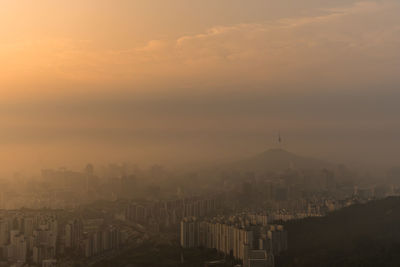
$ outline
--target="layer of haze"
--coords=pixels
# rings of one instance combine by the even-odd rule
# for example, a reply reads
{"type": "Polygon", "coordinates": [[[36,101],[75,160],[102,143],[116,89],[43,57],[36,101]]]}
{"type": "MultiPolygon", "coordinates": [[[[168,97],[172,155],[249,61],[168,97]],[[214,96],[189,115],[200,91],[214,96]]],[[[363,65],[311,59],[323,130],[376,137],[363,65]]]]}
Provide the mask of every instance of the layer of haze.
{"type": "Polygon", "coordinates": [[[1,0],[0,5],[0,155],[2,171],[29,170],[62,165],[74,166],[88,162],[129,161],[141,164],[199,162],[244,157],[275,146],[278,130],[283,133],[286,148],[291,151],[341,162],[364,162],[391,165],[400,164],[400,104],[400,15],[400,2],[396,0],[364,1],[340,0],[254,0],[250,1],[236,0],[84,0],[80,1],[60,0],[1,0]]]}

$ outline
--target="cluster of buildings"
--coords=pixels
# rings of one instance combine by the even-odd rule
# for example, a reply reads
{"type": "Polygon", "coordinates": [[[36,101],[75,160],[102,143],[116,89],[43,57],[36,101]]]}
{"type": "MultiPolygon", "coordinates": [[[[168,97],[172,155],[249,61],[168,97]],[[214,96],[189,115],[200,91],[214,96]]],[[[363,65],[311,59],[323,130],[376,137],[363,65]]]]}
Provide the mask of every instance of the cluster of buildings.
{"type": "Polygon", "coordinates": [[[65,211],[46,211],[21,210],[17,211],[0,211],[0,266],[11,266],[20,267],[24,266],[51,267],[59,266],[64,259],[75,259],[79,261],[101,255],[106,252],[118,250],[123,242],[126,242],[130,234],[122,225],[115,225],[107,221],[103,218],[95,219],[87,219],[79,218],[67,219],[72,216],[65,211]]]}
{"type": "MultiPolygon", "coordinates": [[[[323,216],[329,212],[357,203],[363,203],[375,198],[400,194],[400,186],[369,186],[359,187],[345,181],[344,174],[336,176],[330,171],[314,172],[299,172],[292,170],[282,174],[269,174],[257,175],[250,173],[229,174],[224,178],[222,190],[205,187],[204,195],[193,197],[182,193],[182,189],[178,186],[178,192],[159,196],[162,180],[168,176],[161,166],[153,166],[149,171],[141,172],[124,165],[112,165],[105,167],[100,176],[96,176],[92,165],[88,164],[84,170],[76,172],[65,169],[43,170],[39,180],[20,182],[17,178],[10,182],[0,182],[0,213],[0,266],[26,266],[49,267],[58,266],[66,258],[78,261],[92,260],[113,254],[129,241],[140,243],[138,239],[146,239],[153,234],[168,233],[167,238],[176,238],[177,229],[180,234],[180,243],[183,248],[191,248],[204,247],[216,250],[246,267],[274,267],[274,256],[287,249],[287,233],[283,227],[274,223],[298,219],[323,216]],[[95,215],[85,216],[81,208],[84,202],[95,215]],[[245,212],[232,216],[217,215],[232,210],[245,212]],[[99,199],[109,201],[107,205],[99,204],[87,204],[99,199]],[[41,209],[36,211],[26,209],[14,210],[23,206],[41,209]],[[150,180],[141,185],[136,176],[150,180]],[[140,197],[135,194],[143,192],[148,195],[140,197]],[[159,200],[162,198],[175,198],[171,200],[159,200]],[[17,193],[20,189],[26,193],[17,193]],[[142,199],[135,202],[131,199],[142,199]]],[[[192,190],[192,194],[199,192],[192,190]]],[[[215,262],[208,264],[220,264],[215,262]]]]}
{"type": "Polygon", "coordinates": [[[327,198],[322,196],[310,198],[306,198],[295,200],[283,202],[277,202],[272,205],[273,208],[268,208],[268,218],[272,221],[287,221],[300,219],[312,217],[320,217],[324,216],[329,213],[354,204],[361,203],[365,203],[372,199],[363,197],[358,194],[354,194],[346,198],[340,199],[336,199],[331,197],[327,198]]]}
{"type": "Polygon", "coordinates": [[[121,235],[120,231],[116,226],[110,225],[111,226],[106,226],[87,235],[83,240],[82,248],[84,256],[88,258],[99,255],[107,251],[119,249],[121,242],[121,235]]]}
{"type": "Polygon", "coordinates": [[[195,197],[172,200],[164,201],[152,202],[137,204],[139,203],[130,203],[125,210],[125,216],[127,220],[143,224],[157,223],[160,228],[167,228],[178,225],[181,220],[186,217],[200,217],[209,216],[215,214],[218,209],[222,207],[222,200],[217,196],[206,196],[204,197],[195,197]]]}
{"type": "Polygon", "coordinates": [[[287,249],[287,233],[281,225],[275,225],[269,224],[267,215],[261,214],[241,214],[233,216],[220,216],[209,219],[199,220],[195,217],[189,217],[185,218],[181,221],[180,234],[180,243],[183,248],[193,248],[202,247],[214,249],[242,263],[244,267],[262,266],[269,267],[274,267],[274,256],[287,249]]]}
{"type": "Polygon", "coordinates": [[[0,246],[2,253],[2,258],[6,260],[10,263],[16,264],[16,266],[23,266],[26,262],[30,261],[38,266],[42,266],[44,261],[45,266],[52,266],[50,263],[55,261],[58,239],[59,235],[58,222],[57,218],[51,215],[39,214],[26,214],[18,212],[12,212],[11,214],[7,212],[7,216],[2,215],[0,222],[0,246]]]}
{"type": "Polygon", "coordinates": [[[119,248],[122,242],[121,233],[120,228],[114,225],[106,225],[103,219],[86,219],[88,220],[72,219],[65,226],[65,249],[69,251],[75,251],[87,258],[100,255],[105,252],[117,249],[119,248]]]}

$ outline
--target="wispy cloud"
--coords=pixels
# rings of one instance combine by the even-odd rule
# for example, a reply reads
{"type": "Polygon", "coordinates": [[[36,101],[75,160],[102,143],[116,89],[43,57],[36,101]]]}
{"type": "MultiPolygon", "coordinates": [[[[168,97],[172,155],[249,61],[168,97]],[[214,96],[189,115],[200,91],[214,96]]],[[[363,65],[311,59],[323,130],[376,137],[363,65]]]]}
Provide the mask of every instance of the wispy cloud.
{"type": "Polygon", "coordinates": [[[396,15],[400,10],[400,4],[396,1],[387,0],[361,2],[345,7],[321,10],[321,15],[280,19],[273,21],[213,27],[202,33],[187,35],[174,39],[151,40],[144,46],[121,50],[106,50],[98,48],[88,40],[52,39],[6,45],[2,44],[1,82],[10,84],[20,82],[18,76],[26,76],[25,80],[40,80],[53,79],[100,84],[118,82],[140,86],[153,84],[158,85],[181,82],[190,84],[189,81],[209,84],[226,82],[227,77],[240,77],[241,81],[254,82],[280,83],[283,77],[291,76],[297,82],[308,73],[318,74],[317,70],[322,71],[321,75],[335,82],[346,78],[347,73],[353,73],[353,81],[363,81],[366,77],[360,77],[360,72],[369,76],[373,73],[379,76],[386,75],[382,65],[396,65],[398,58],[397,46],[400,40],[399,33],[400,18],[396,15]],[[334,73],[339,77],[326,77],[328,72],[334,73]],[[384,57],[385,63],[378,60],[384,57]]]}

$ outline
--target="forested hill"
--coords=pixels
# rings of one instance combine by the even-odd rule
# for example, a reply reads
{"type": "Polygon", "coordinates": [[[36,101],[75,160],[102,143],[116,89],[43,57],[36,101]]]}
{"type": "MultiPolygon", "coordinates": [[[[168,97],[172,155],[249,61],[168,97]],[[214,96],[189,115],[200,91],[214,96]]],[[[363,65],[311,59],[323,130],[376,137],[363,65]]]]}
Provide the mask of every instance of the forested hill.
{"type": "Polygon", "coordinates": [[[286,228],[289,233],[289,251],[282,255],[277,260],[277,266],[281,267],[292,266],[311,266],[315,267],[340,266],[400,266],[400,197],[392,197],[382,200],[375,201],[365,204],[355,205],[338,211],[322,218],[310,218],[287,223],[286,228]]]}

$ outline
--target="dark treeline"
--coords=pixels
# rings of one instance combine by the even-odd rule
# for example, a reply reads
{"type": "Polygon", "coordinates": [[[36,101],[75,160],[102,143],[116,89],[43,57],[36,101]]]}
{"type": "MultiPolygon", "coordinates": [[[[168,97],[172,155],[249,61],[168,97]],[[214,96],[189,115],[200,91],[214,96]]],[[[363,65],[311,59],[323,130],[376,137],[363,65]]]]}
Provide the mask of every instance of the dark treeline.
{"type": "Polygon", "coordinates": [[[288,222],[285,226],[289,234],[289,250],[277,259],[277,266],[281,267],[298,266],[312,266],[316,267],[321,266],[352,266],[400,266],[400,198],[396,197],[393,197],[382,200],[376,201],[361,205],[355,205],[332,213],[325,217],[319,218],[312,218],[301,220],[288,222]]]}

